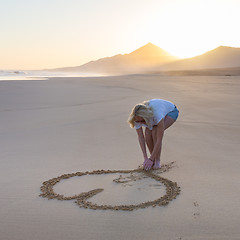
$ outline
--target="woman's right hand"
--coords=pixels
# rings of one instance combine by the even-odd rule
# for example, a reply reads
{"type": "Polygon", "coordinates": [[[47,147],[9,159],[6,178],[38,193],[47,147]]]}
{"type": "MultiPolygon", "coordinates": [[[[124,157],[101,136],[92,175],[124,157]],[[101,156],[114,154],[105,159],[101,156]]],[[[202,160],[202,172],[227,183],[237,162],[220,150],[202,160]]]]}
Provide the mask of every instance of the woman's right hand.
{"type": "Polygon", "coordinates": [[[148,158],[145,158],[143,165],[145,170],[150,170],[153,165],[154,162],[148,158]]]}

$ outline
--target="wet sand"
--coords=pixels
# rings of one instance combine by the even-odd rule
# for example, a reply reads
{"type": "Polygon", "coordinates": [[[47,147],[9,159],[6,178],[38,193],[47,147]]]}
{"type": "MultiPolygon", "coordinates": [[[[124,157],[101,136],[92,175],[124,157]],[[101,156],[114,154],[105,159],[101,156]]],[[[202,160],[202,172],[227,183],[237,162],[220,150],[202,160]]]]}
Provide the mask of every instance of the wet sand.
{"type": "MultiPolygon", "coordinates": [[[[240,127],[239,121],[240,85],[240,77],[196,77],[182,77],[151,75],[130,75],[128,76],[92,78],[53,78],[46,81],[0,81],[0,140],[1,172],[0,179],[1,191],[0,202],[2,207],[0,211],[0,235],[2,239],[20,240],[24,239],[101,239],[197,239],[240,239],[239,221],[240,217],[239,202],[240,195],[239,176],[240,163],[239,159],[240,127]],[[127,170],[135,169],[142,163],[143,159],[135,130],[130,128],[126,121],[133,104],[152,98],[161,98],[172,101],[181,111],[177,122],[165,132],[161,160],[162,164],[174,163],[173,167],[164,172],[158,171],[157,175],[169,180],[181,187],[181,193],[166,205],[134,209],[134,211],[110,211],[80,207],[75,203],[76,199],[60,201],[40,197],[42,183],[64,174],[92,172],[96,170],[127,170]]],[[[128,204],[132,205],[155,200],[166,193],[166,186],[148,178],[139,179],[126,173],[117,173],[76,176],[62,180],[53,187],[54,192],[68,196],[72,196],[95,189],[105,189],[89,199],[94,204],[117,206],[128,204]]]]}

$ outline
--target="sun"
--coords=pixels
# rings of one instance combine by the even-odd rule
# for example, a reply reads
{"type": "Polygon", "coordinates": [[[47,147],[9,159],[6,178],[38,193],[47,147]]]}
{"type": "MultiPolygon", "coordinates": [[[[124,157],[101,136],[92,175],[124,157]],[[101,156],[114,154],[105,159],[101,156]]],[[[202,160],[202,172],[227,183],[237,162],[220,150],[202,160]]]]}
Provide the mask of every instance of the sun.
{"type": "MultiPolygon", "coordinates": [[[[230,4],[231,0],[227,3],[226,1],[218,1],[214,0],[210,1],[195,1],[185,0],[179,1],[173,0],[164,5],[159,4],[159,8],[154,10],[145,22],[141,26],[142,38],[146,38],[146,42],[151,42],[167,51],[173,55],[182,58],[187,58],[196,56],[213,49],[221,45],[232,46],[239,46],[239,41],[240,33],[233,27],[233,23],[239,21],[239,15],[237,12],[238,7],[233,4],[230,4]]],[[[240,8],[240,1],[237,6],[240,8]]]]}

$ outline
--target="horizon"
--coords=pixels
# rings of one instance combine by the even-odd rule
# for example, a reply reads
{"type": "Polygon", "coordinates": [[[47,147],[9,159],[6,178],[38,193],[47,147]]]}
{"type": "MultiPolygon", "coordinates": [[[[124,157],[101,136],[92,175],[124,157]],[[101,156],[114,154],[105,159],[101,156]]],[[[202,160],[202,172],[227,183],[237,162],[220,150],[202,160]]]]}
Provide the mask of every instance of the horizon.
{"type": "MultiPolygon", "coordinates": [[[[16,69],[0,69],[0,71],[15,71],[13,70],[18,71],[16,70],[23,71],[45,71],[53,69],[54,70],[55,68],[36,69],[18,69],[14,68],[16,69]]],[[[235,48],[237,47],[225,46],[221,45],[216,47],[212,49],[211,49],[208,51],[207,52],[217,49],[217,48],[224,47],[235,48]]],[[[75,66],[68,66],[60,67],[56,67],[56,69],[72,67],[78,67],[79,65],[75,66]]],[[[121,53],[117,54],[113,56],[109,56],[110,58],[115,56],[118,55],[122,55],[122,56],[126,54],[131,54],[129,53],[121,53]]],[[[149,44],[152,44],[150,41],[149,43],[145,44],[145,45],[138,48],[132,51],[138,50],[138,49],[143,47],[149,44]]],[[[180,58],[176,59],[176,61],[180,60],[189,59],[187,58],[180,58]]],[[[107,57],[101,57],[101,58],[94,60],[95,61],[106,58],[109,58],[107,57]]],[[[204,52],[196,56],[198,56],[205,54],[206,52],[204,52]]],[[[93,61],[91,60],[91,61],[81,64],[82,65],[86,64],[93,61]]],[[[188,58],[192,58],[197,57],[195,56],[191,57],[188,58]]],[[[152,45],[154,45],[158,47],[160,47],[154,44],[152,45]]],[[[166,49],[161,49],[164,50],[166,49]]]]}
{"type": "Polygon", "coordinates": [[[72,0],[68,1],[62,0],[48,2],[44,0],[40,3],[34,2],[12,0],[1,4],[0,14],[1,30],[2,35],[0,47],[1,55],[0,70],[38,70],[67,67],[77,66],[106,57],[110,57],[120,54],[128,54],[150,42],[177,57],[183,59],[197,56],[221,46],[240,48],[239,38],[240,34],[233,26],[240,21],[238,11],[240,3],[235,0],[227,0],[196,1],[184,0],[180,3],[176,0],[169,1],[165,0],[159,1],[155,0],[141,1],[134,0],[130,2],[126,0],[112,2],[107,0],[99,1],[93,0],[83,3],[72,0]]]}

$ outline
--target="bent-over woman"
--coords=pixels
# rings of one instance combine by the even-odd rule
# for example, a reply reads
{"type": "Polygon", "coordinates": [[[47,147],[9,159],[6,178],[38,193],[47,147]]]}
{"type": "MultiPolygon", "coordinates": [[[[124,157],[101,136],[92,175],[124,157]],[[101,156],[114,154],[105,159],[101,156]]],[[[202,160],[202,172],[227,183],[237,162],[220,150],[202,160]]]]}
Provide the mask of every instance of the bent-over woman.
{"type": "Polygon", "coordinates": [[[130,115],[127,122],[129,123],[131,128],[135,128],[137,133],[140,146],[143,154],[144,160],[143,166],[145,170],[153,169],[157,169],[161,167],[160,162],[160,158],[162,146],[164,131],[172,125],[176,121],[178,117],[179,111],[175,105],[171,102],[166,100],[160,99],[152,99],[143,102],[134,106],[130,115]],[[146,143],[150,153],[150,157],[148,158],[146,150],[146,143]],[[142,129],[143,125],[145,128],[145,137],[142,129]]]}

